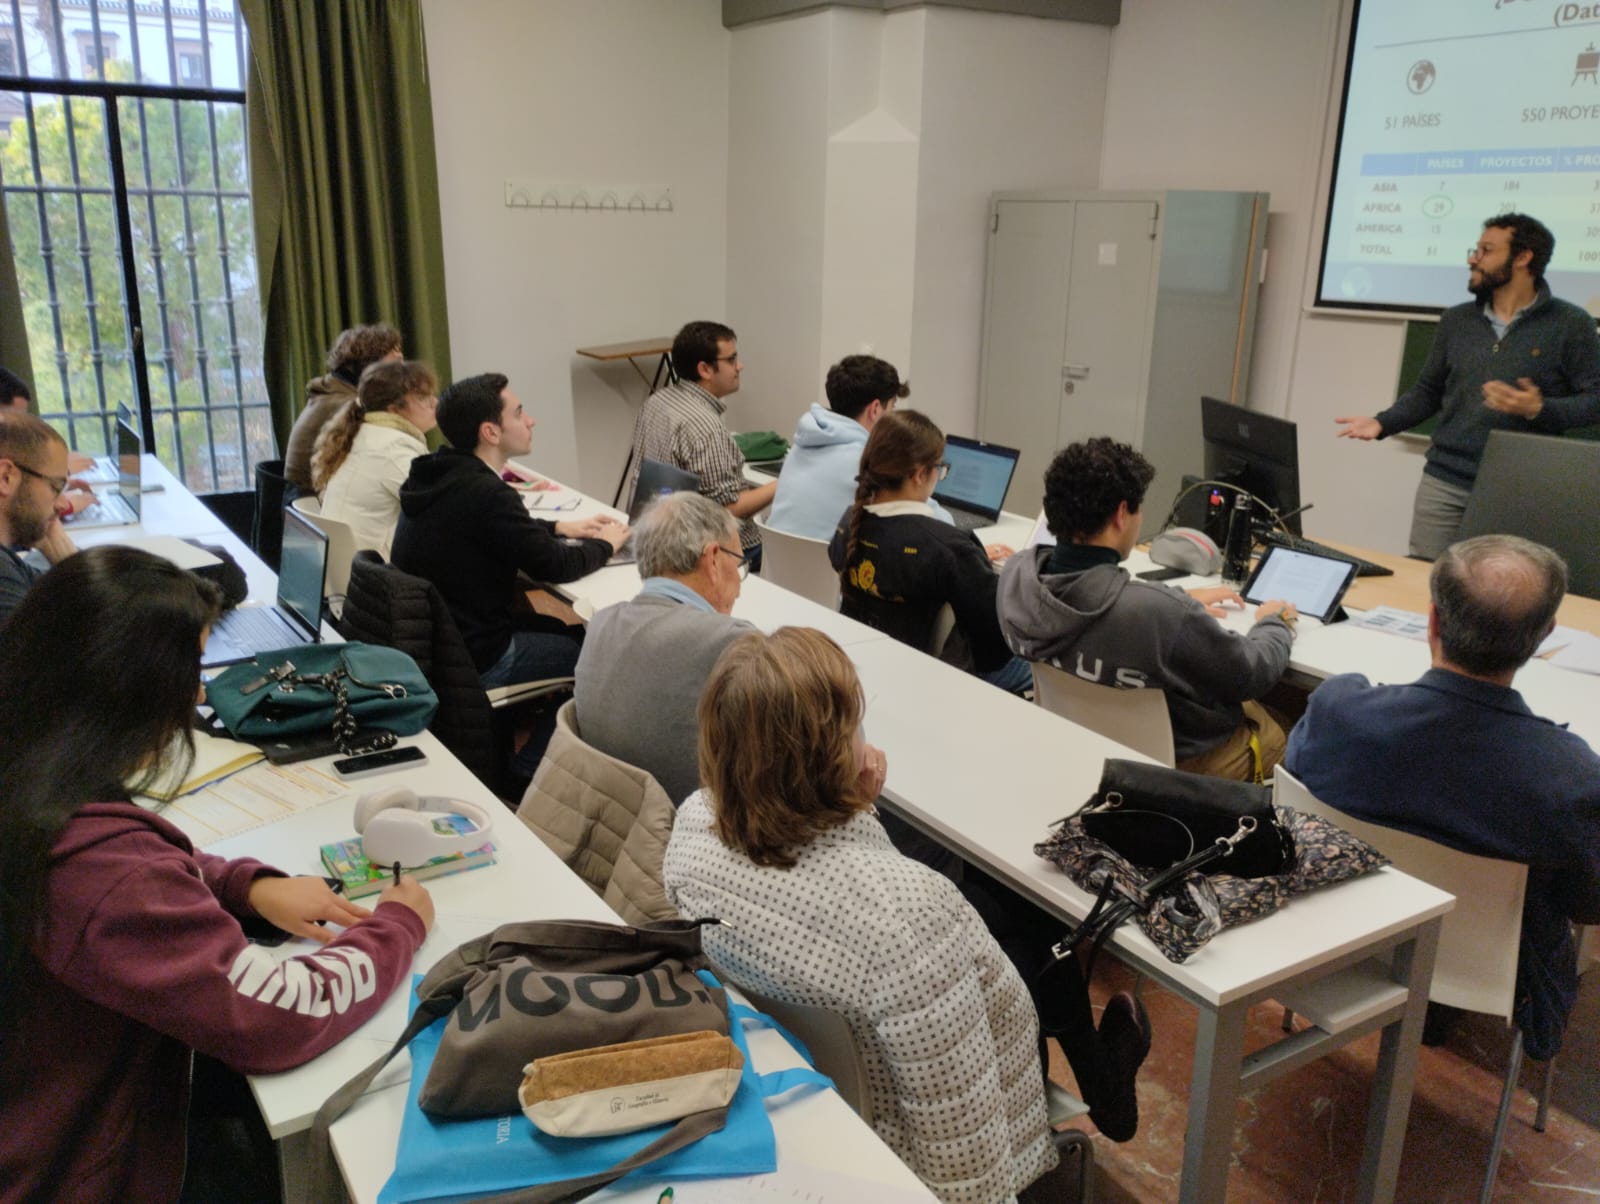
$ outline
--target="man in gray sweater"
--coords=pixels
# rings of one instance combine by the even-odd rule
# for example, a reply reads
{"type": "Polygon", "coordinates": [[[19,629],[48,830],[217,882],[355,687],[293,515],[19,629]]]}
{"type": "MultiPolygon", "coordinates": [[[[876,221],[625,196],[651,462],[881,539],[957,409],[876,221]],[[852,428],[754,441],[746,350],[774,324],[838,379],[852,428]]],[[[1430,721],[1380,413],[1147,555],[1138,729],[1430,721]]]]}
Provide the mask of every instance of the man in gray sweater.
{"type": "Polygon", "coordinates": [[[1372,441],[1405,431],[1438,414],[1415,499],[1409,546],[1410,555],[1432,561],[1454,542],[1490,431],[1497,429],[1559,434],[1573,427],[1600,423],[1600,345],[1594,317],[1576,305],[1554,298],[1543,278],[1556,242],[1545,225],[1527,215],[1508,213],[1487,219],[1477,245],[1468,253],[1469,289],[1475,300],[1445,310],[1418,382],[1390,407],[1373,417],[1340,417],[1340,436],[1372,441]]]}
{"type": "Polygon", "coordinates": [[[699,787],[697,708],[704,684],[725,646],[756,628],[730,616],[746,568],[736,521],[726,508],[696,493],[677,492],[654,502],[632,529],[632,543],[643,584],[636,598],[601,610],[590,623],[576,669],[575,698],[578,733],[585,742],[603,752],[653,774],[676,806],[699,787]]]}
{"type": "Polygon", "coordinates": [[[1225,586],[1186,591],[1132,578],[1120,563],[1134,548],[1140,528],[1140,509],[1155,470],[1137,450],[1107,438],[1095,438],[1059,451],[1046,474],[1044,508],[1049,529],[1059,543],[1018,552],[1005,566],[998,586],[997,609],[1002,632],[1013,651],[1026,659],[1044,661],[1108,688],[1158,688],[1165,691],[1179,769],[1222,777],[1260,781],[1282,757],[1286,736],[1277,722],[1257,701],[1278,681],[1289,659],[1297,613],[1291,604],[1276,600],[1261,604],[1249,633],[1242,636],[1216,622],[1224,604],[1244,605],[1238,593],[1225,586]]]}

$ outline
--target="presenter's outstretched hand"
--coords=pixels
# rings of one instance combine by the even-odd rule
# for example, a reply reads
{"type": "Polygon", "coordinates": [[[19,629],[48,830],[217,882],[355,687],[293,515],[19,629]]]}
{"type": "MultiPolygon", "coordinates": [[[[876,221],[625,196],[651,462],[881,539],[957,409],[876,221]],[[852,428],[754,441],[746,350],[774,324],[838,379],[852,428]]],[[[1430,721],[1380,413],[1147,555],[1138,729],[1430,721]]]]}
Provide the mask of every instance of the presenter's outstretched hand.
{"type": "Polygon", "coordinates": [[[1204,605],[1208,613],[1215,617],[1222,618],[1226,616],[1225,603],[1242,610],[1245,605],[1243,599],[1237,591],[1227,585],[1226,586],[1204,587],[1187,590],[1190,596],[1204,605]]]}
{"type": "Polygon", "coordinates": [[[249,888],[248,902],[259,916],[283,931],[325,944],[338,934],[320,921],[347,927],[371,916],[371,911],[333,892],[322,877],[263,877],[255,880],[249,888]]]}
{"type": "Polygon", "coordinates": [[[409,875],[402,875],[399,881],[385,888],[379,898],[379,903],[396,902],[408,907],[416,913],[423,922],[425,930],[431,931],[435,918],[434,904],[429,893],[421,883],[409,875]]]}
{"type": "Polygon", "coordinates": [[[1381,424],[1373,417],[1352,416],[1335,418],[1335,422],[1343,425],[1344,429],[1339,432],[1337,438],[1352,438],[1364,441],[1378,440],[1382,433],[1381,424]]]}
{"type": "Polygon", "coordinates": [[[1504,381],[1486,381],[1482,387],[1484,403],[1487,408],[1526,419],[1535,419],[1543,408],[1542,391],[1528,378],[1519,378],[1518,384],[1514,386],[1504,381]]]}

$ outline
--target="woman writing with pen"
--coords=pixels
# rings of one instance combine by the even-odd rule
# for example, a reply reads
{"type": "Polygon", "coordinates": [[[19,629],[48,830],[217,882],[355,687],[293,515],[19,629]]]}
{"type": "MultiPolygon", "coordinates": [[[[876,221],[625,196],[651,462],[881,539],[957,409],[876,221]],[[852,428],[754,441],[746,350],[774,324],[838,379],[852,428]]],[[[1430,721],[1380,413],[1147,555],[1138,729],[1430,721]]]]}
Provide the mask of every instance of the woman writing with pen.
{"type": "Polygon", "coordinates": [[[386,889],[372,912],[334,895],[322,878],[291,878],[250,859],[227,860],[198,851],[177,827],[131,801],[130,792],[193,754],[188,732],[200,685],[198,658],[219,602],[213,586],[152,555],[131,548],[99,547],[70,556],[37,583],[0,632],[0,817],[6,836],[0,843],[0,1202],[55,1198],[82,1201],[176,1200],[183,1182],[191,1055],[201,1052],[244,1074],[282,1071],[312,1059],[364,1023],[403,980],[434,916],[428,892],[409,877],[386,889]],[[261,921],[323,947],[282,963],[246,940],[240,920],[261,921]]]}

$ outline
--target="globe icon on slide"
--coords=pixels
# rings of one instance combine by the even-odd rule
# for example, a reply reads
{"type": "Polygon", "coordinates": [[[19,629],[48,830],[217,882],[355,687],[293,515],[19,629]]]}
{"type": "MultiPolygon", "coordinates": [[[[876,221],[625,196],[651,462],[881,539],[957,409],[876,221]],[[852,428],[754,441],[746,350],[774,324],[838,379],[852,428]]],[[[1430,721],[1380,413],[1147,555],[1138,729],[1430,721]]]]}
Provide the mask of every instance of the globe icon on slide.
{"type": "Polygon", "coordinates": [[[1430,89],[1436,78],[1436,70],[1433,64],[1427,60],[1421,60],[1411,66],[1407,79],[1408,89],[1414,94],[1421,95],[1430,89]]]}

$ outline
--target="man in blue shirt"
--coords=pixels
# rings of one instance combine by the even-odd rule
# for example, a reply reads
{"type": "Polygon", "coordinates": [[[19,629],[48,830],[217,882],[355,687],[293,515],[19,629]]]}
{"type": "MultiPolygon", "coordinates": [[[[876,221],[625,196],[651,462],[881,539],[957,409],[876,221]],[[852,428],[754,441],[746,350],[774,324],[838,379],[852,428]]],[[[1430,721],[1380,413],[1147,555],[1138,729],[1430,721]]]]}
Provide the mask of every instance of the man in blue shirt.
{"type": "Polygon", "coordinates": [[[1515,1016],[1530,1058],[1554,1057],[1576,995],[1576,953],[1569,922],[1600,923],[1600,758],[1581,738],[1531,712],[1510,681],[1550,631],[1566,587],[1566,565],[1552,551],[1523,539],[1494,534],[1456,543],[1435,562],[1430,581],[1429,638],[1433,668],[1409,685],[1373,686],[1359,673],[1332,677],[1312,694],[1307,712],[1291,734],[1284,764],[1321,800],[1360,819],[1393,827],[1475,854],[1525,863],[1529,872],[1523,915],[1515,1016]]]}

